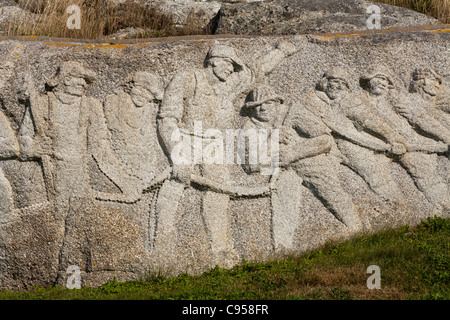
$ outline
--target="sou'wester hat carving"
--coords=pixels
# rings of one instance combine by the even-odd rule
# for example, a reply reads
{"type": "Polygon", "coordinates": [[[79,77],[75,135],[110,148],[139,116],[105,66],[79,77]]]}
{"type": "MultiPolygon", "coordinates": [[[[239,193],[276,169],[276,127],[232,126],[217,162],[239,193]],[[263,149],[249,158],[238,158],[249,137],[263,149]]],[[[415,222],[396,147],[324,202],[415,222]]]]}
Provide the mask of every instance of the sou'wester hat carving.
{"type": "Polygon", "coordinates": [[[126,90],[131,90],[132,87],[136,85],[140,85],[152,93],[157,100],[162,101],[164,94],[164,88],[163,83],[159,76],[149,72],[139,71],[132,74],[124,81],[123,85],[126,90]]]}
{"type": "Polygon", "coordinates": [[[272,101],[279,101],[280,103],[284,103],[284,99],[280,96],[276,94],[275,93],[273,89],[267,86],[263,86],[254,89],[251,91],[244,106],[244,111],[249,111],[260,105],[264,104],[264,103],[272,101]]]}
{"type": "Polygon", "coordinates": [[[243,69],[244,65],[244,64],[239,57],[238,57],[234,48],[227,46],[215,44],[212,47],[209,51],[206,57],[205,62],[213,58],[219,58],[228,59],[233,63],[235,70],[235,71],[239,71],[243,69]]]}
{"type": "Polygon", "coordinates": [[[81,63],[72,61],[68,61],[62,63],[58,70],[56,75],[51,79],[47,81],[47,85],[52,88],[58,86],[65,77],[70,76],[83,79],[89,84],[95,81],[97,77],[96,73],[84,67],[81,63]]]}

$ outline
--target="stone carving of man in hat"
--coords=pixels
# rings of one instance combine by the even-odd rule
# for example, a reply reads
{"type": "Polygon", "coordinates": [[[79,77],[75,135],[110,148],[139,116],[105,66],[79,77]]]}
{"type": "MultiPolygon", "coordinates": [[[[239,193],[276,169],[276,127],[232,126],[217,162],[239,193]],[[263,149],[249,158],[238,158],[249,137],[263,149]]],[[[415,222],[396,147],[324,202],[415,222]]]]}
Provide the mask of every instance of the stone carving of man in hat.
{"type": "MultiPolygon", "coordinates": [[[[353,233],[361,230],[362,225],[351,197],[343,188],[338,175],[339,171],[340,159],[336,157],[337,147],[331,135],[331,130],[315,115],[301,104],[296,104],[291,106],[283,125],[281,132],[280,160],[283,168],[292,169],[301,180],[305,186],[313,190],[327,209],[341,222],[345,225],[349,232],[353,233]]],[[[340,92],[336,92],[336,97],[339,93],[340,92]]]]}
{"type": "MultiPolygon", "coordinates": [[[[312,187],[318,192],[320,197],[326,201],[331,212],[352,231],[360,229],[360,223],[351,199],[343,190],[337,177],[337,170],[333,170],[334,166],[327,160],[331,158],[327,155],[331,147],[332,139],[325,125],[305,109],[301,110],[301,118],[304,122],[302,128],[302,136],[296,131],[300,118],[296,117],[297,122],[290,121],[289,108],[284,102],[283,98],[275,94],[272,89],[266,86],[262,86],[253,90],[250,94],[244,108],[249,117],[243,128],[244,132],[251,128],[275,128],[280,130],[281,139],[279,160],[282,170],[270,180],[274,187],[271,194],[272,214],[272,224],[275,252],[279,253],[295,251],[295,239],[294,235],[301,212],[301,204],[302,184],[312,187]],[[316,133],[323,129],[321,133],[308,137],[303,133],[310,128],[316,133]]],[[[254,167],[247,165],[247,172],[257,172],[258,166],[254,167]]]]}
{"type": "Polygon", "coordinates": [[[436,141],[422,135],[411,127],[407,120],[396,112],[396,107],[400,105],[409,103],[405,96],[403,98],[395,88],[390,71],[385,67],[378,65],[370,66],[368,71],[360,77],[360,83],[367,94],[363,98],[363,103],[368,106],[393,129],[406,139],[407,143],[407,152],[405,154],[395,157],[408,171],[418,187],[425,195],[430,202],[439,208],[445,207],[449,207],[449,193],[447,185],[441,176],[437,173],[437,153],[447,152],[448,148],[447,144],[441,141],[436,141]]]}
{"type": "Polygon", "coordinates": [[[361,176],[375,193],[388,200],[404,203],[404,195],[397,184],[386,170],[386,166],[382,164],[385,151],[395,154],[402,154],[406,152],[406,140],[397,133],[372,111],[363,105],[357,96],[351,94],[350,83],[346,72],[340,68],[333,68],[326,72],[316,87],[315,91],[311,92],[306,99],[305,106],[318,117],[331,129],[338,148],[336,156],[341,158],[342,163],[348,166],[361,176]],[[372,132],[383,139],[383,140],[373,137],[372,132]]]}
{"type": "Polygon", "coordinates": [[[164,87],[162,81],[159,76],[149,72],[138,71],[130,75],[124,82],[121,87],[112,94],[107,96],[104,103],[104,112],[106,117],[108,128],[111,133],[111,141],[113,149],[122,163],[124,168],[129,174],[137,177],[147,184],[154,178],[158,168],[164,168],[167,164],[164,154],[159,144],[156,130],[156,117],[164,92],[164,87]],[[160,162],[165,159],[164,163],[160,162]]]}
{"type": "Polygon", "coordinates": [[[119,186],[126,185],[140,185],[139,180],[129,176],[121,170],[120,163],[114,158],[108,143],[109,139],[101,102],[96,99],[85,95],[88,86],[96,80],[96,75],[92,70],[85,68],[80,62],[68,61],[62,63],[55,76],[46,83],[46,94],[38,95],[33,85],[29,83],[31,114],[38,132],[51,140],[52,150],[51,160],[46,161],[44,170],[47,177],[51,197],[55,199],[56,208],[60,218],[66,218],[69,208],[79,206],[91,193],[87,163],[87,157],[92,154],[97,160],[100,168],[105,168],[113,181],[117,182],[119,186]],[[128,178],[128,183],[120,183],[128,178]]]}
{"type": "Polygon", "coordinates": [[[393,129],[406,139],[408,152],[395,158],[407,169],[417,186],[425,195],[431,203],[440,208],[450,206],[448,186],[443,179],[437,172],[437,153],[447,152],[449,135],[446,143],[428,138],[420,134],[410,126],[407,120],[396,112],[396,107],[409,103],[406,97],[402,97],[395,88],[391,74],[387,68],[379,65],[369,67],[369,71],[360,77],[360,83],[367,93],[363,100],[364,104],[368,106],[393,129]]]}
{"type": "MultiPolygon", "coordinates": [[[[160,77],[156,74],[144,71],[137,71],[128,76],[122,84],[114,93],[107,96],[103,106],[108,128],[110,133],[111,146],[126,173],[139,179],[143,185],[148,186],[162,168],[166,168],[168,164],[167,158],[164,154],[158,140],[156,124],[156,118],[164,93],[164,86],[160,77]]],[[[153,193],[149,196],[143,197],[136,206],[136,218],[142,219],[142,225],[149,225],[150,213],[151,203],[156,195],[153,193]]],[[[144,233],[145,242],[149,249],[154,237],[154,223],[144,233]]]]}
{"type": "MultiPolygon", "coordinates": [[[[20,159],[20,161],[31,161],[38,160],[51,152],[49,140],[41,134],[34,132],[34,124],[30,117],[30,110],[26,109],[22,121],[19,128],[19,133],[17,137],[15,132],[12,128],[8,118],[0,111],[1,132],[0,135],[0,159],[10,160],[11,159],[20,159]]],[[[14,209],[14,203],[12,187],[0,168],[0,191],[2,200],[0,204],[0,221],[4,218],[7,220],[18,218],[14,209]]],[[[6,61],[0,65],[0,90],[4,87],[8,81],[12,76],[14,69],[14,63],[6,61]]],[[[20,100],[28,97],[28,92],[20,92],[20,100]]],[[[39,200],[45,199],[44,196],[39,200]]]]}
{"type": "Polygon", "coordinates": [[[398,106],[397,110],[410,121],[412,125],[420,127],[423,130],[444,141],[448,142],[450,138],[448,133],[450,129],[450,95],[445,89],[443,82],[443,77],[431,68],[416,68],[413,72],[409,90],[411,94],[411,102],[402,106],[398,106]]]}
{"type": "MultiPolygon", "coordinates": [[[[203,68],[176,74],[166,88],[165,95],[158,117],[158,127],[161,140],[166,153],[172,165],[172,179],[165,182],[160,191],[159,198],[164,199],[170,199],[170,201],[159,201],[156,208],[159,212],[158,231],[154,248],[165,243],[173,246],[163,251],[168,252],[173,251],[175,236],[174,224],[175,214],[184,188],[190,184],[190,177],[193,170],[200,170],[203,177],[221,183],[227,184],[231,181],[225,164],[206,164],[196,165],[176,164],[170,154],[177,142],[171,140],[172,133],[180,129],[188,135],[194,135],[194,122],[200,121],[204,130],[213,129],[223,131],[233,128],[233,122],[235,114],[233,102],[238,96],[250,91],[252,87],[286,58],[295,53],[297,49],[293,45],[284,42],[268,54],[255,61],[252,66],[248,66],[242,62],[233,47],[216,44],[211,48],[206,57],[203,68]]],[[[211,247],[213,255],[213,263],[225,266],[234,264],[238,260],[233,248],[231,233],[231,220],[228,211],[230,199],[228,195],[210,191],[206,191],[202,197],[204,220],[211,239],[211,247]]]]}

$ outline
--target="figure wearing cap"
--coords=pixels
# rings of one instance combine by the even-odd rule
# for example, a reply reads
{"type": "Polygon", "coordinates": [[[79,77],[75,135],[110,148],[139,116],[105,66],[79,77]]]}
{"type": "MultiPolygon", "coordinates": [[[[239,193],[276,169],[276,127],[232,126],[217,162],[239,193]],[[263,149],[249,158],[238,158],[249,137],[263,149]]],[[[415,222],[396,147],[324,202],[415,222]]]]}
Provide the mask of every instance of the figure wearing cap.
{"type": "MultiPolygon", "coordinates": [[[[407,153],[395,157],[408,171],[415,182],[416,186],[420,189],[431,203],[439,208],[448,206],[447,202],[449,198],[448,189],[447,185],[440,176],[437,171],[437,153],[447,152],[448,145],[441,141],[436,141],[424,136],[415,130],[410,125],[406,119],[396,112],[399,105],[408,104],[407,97],[402,97],[398,91],[396,90],[389,71],[386,67],[374,66],[370,66],[368,71],[360,77],[360,83],[365,92],[362,98],[364,104],[369,107],[384,121],[394,130],[402,136],[407,141],[407,153]]],[[[372,171],[368,167],[365,171],[369,173],[372,171]]],[[[360,167],[365,163],[362,161],[360,167]]],[[[371,165],[367,162],[367,166],[371,165]]]]}
{"type": "Polygon", "coordinates": [[[160,77],[152,73],[148,72],[138,71],[130,75],[123,83],[121,87],[112,94],[107,96],[104,103],[104,112],[106,117],[108,128],[111,133],[111,141],[113,149],[123,164],[124,168],[129,174],[140,178],[144,183],[148,183],[154,178],[158,168],[163,168],[168,165],[167,161],[161,162],[165,158],[164,153],[159,144],[156,130],[156,116],[164,94],[164,87],[160,77]]]}
{"type": "Polygon", "coordinates": [[[343,163],[351,168],[361,176],[375,193],[386,199],[403,203],[404,196],[400,189],[387,172],[384,165],[380,162],[378,154],[382,156],[387,152],[395,154],[402,154],[406,152],[406,140],[389,126],[369,108],[363,104],[359,97],[351,94],[350,85],[347,72],[340,68],[334,68],[324,73],[314,92],[310,92],[305,101],[305,107],[321,119],[332,132],[338,147],[330,152],[340,158],[343,163]],[[368,133],[377,133],[376,137],[368,133]]]}
{"type": "Polygon", "coordinates": [[[51,140],[52,150],[52,157],[50,162],[46,164],[46,170],[48,175],[52,174],[49,185],[49,191],[51,198],[55,199],[57,211],[62,219],[67,215],[70,204],[79,206],[88,198],[91,192],[87,167],[88,156],[92,155],[98,160],[99,168],[105,168],[104,163],[108,163],[107,167],[114,167],[114,170],[109,169],[110,178],[120,186],[124,192],[132,192],[126,189],[127,185],[142,185],[139,180],[126,174],[121,168],[120,163],[115,157],[108,143],[109,138],[104,115],[102,105],[97,99],[85,96],[88,85],[96,81],[96,74],[77,62],[69,61],[61,64],[55,76],[46,83],[46,94],[38,95],[32,83],[28,85],[30,94],[29,98],[32,111],[32,117],[38,132],[51,140]]]}
{"type": "MultiPolygon", "coordinates": [[[[194,122],[201,122],[203,130],[213,129],[223,131],[233,128],[235,113],[233,102],[240,95],[249,92],[254,85],[261,80],[286,58],[296,52],[296,48],[288,43],[281,43],[278,47],[248,66],[240,59],[234,48],[218,44],[214,44],[207,54],[203,68],[181,72],[175,75],[167,87],[158,117],[158,131],[165,151],[172,166],[172,180],[166,182],[160,190],[160,199],[171,198],[171,203],[164,204],[164,200],[156,205],[166,209],[161,209],[160,215],[165,223],[167,230],[173,230],[170,226],[174,224],[176,211],[185,187],[190,185],[191,171],[196,170],[200,171],[202,176],[216,182],[228,184],[230,179],[226,165],[212,165],[202,164],[197,166],[177,164],[171,158],[171,152],[178,141],[171,141],[173,131],[181,130],[188,135],[194,136],[194,122]]],[[[222,265],[232,265],[238,261],[231,239],[231,222],[228,210],[230,199],[228,195],[207,191],[202,196],[204,217],[211,240],[211,247],[213,254],[213,261],[222,265]]],[[[176,238],[171,231],[166,235],[158,233],[155,246],[171,245],[164,251],[172,253],[175,246],[172,240],[176,238]]]]}
{"type": "MultiPolygon", "coordinates": [[[[424,109],[425,111],[449,130],[450,130],[450,95],[445,89],[443,82],[443,77],[431,68],[416,68],[413,72],[409,90],[411,94],[412,101],[410,106],[404,108],[399,110],[411,123],[420,127],[428,132],[433,129],[434,123],[426,118],[426,114],[422,113],[424,109]]],[[[443,136],[438,134],[440,130],[436,129],[432,133],[439,137],[443,136]]]]}
{"type": "MultiPolygon", "coordinates": [[[[243,128],[244,133],[250,129],[270,128],[279,130],[280,134],[279,157],[281,169],[278,174],[271,178],[271,183],[274,187],[271,196],[274,248],[277,253],[290,252],[295,251],[295,239],[294,234],[299,222],[303,184],[308,187],[312,187],[321,199],[325,199],[326,204],[332,213],[352,231],[357,231],[359,227],[359,222],[350,197],[344,192],[336,175],[337,171],[333,170],[334,166],[328,160],[333,158],[328,156],[332,143],[332,139],[325,125],[307,110],[303,109],[294,125],[290,116],[293,109],[284,103],[284,98],[275,94],[271,88],[265,86],[254,89],[250,94],[244,108],[249,117],[243,128]],[[296,130],[301,117],[301,134],[296,130]]],[[[248,173],[258,173],[259,165],[246,164],[244,167],[248,173]]],[[[300,113],[300,109],[295,111],[300,113]]]]}

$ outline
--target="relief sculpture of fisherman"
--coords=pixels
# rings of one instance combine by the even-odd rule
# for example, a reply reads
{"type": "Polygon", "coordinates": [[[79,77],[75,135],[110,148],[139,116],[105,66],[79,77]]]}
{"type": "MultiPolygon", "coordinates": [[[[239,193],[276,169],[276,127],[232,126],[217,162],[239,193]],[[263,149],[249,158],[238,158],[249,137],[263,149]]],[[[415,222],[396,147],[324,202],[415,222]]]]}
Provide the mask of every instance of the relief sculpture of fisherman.
{"type": "MultiPolygon", "coordinates": [[[[252,66],[248,66],[242,62],[234,48],[215,43],[208,53],[203,68],[179,73],[174,76],[166,89],[164,99],[158,117],[158,129],[163,146],[172,166],[172,179],[165,182],[160,191],[156,208],[158,217],[158,227],[154,249],[163,250],[166,256],[175,255],[176,242],[175,215],[184,189],[190,184],[190,178],[195,166],[191,164],[177,164],[171,156],[171,152],[177,142],[171,140],[174,131],[180,130],[191,136],[194,134],[194,122],[199,121],[205,130],[212,129],[223,131],[233,128],[233,120],[235,113],[233,102],[237,97],[250,91],[255,84],[259,82],[286,58],[295,53],[297,49],[291,44],[283,42],[277,48],[255,61],[252,66]]],[[[213,264],[228,266],[236,262],[236,253],[233,248],[231,229],[231,219],[228,211],[230,199],[229,195],[211,191],[205,191],[202,197],[202,212],[210,240],[213,264]]],[[[196,167],[201,170],[201,175],[209,180],[228,185],[230,179],[226,164],[203,164],[196,167]]]]}
{"type": "MultiPolygon", "coordinates": [[[[405,118],[400,115],[396,110],[400,109],[404,110],[412,105],[404,105],[408,100],[401,99],[393,81],[390,71],[387,68],[377,65],[370,67],[368,71],[360,77],[360,82],[366,93],[363,97],[364,104],[368,106],[392,128],[407,140],[407,152],[400,156],[394,157],[410,174],[418,188],[423,192],[425,196],[437,209],[450,208],[450,196],[447,183],[440,176],[437,170],[437,153],[444,153],[448,151],[448,142],[449,136],[445,139],[445,128],[442,128],[441,133],[444,141],[438,138],[431,139],[421,134],[412,127],[405,118]]],[[[427,133],[432,136],[434,130],[426,132],[423,127],[421,132],[427,133]]],[[[420,109],[420,105],[414,105],[415,110],[420,109]]],[[[416,118],[411,119],[413,122],[416,118]]]]}
{"type": "Polygon", "coordinates": [[[342,163],[349,167],[363,178],[375,194],[390,202],[404,204],[406,200],[400,187],[387,170],[388,161],[384,154],[402,155],[406,153],[407,141],[384,121],[372,110],[361,102],[356,95],[352,94],[347,72],[340,68],[333,68],[325,72],[315,91],[310,92],[304,106],[321,119],[332,131],[342,163]]]}

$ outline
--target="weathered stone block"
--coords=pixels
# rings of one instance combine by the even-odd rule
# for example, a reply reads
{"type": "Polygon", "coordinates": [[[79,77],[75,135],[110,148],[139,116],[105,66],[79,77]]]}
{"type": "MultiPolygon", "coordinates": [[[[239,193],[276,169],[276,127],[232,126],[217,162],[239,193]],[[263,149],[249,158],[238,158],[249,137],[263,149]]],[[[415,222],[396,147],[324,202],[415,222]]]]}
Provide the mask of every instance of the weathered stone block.
{"type": "Polygon", "coordinates": [[[177,39],[133,44],[100,44],[77,42],[1,40],[0,187],[0,262],[1,286],[5,288],[26,288],[32,285],[65,284],[67,267],[74,264],[82,270],[82,285],[98,285],[116,276],[120,280],[143,278],[149,272],[161,271],[168,274],[199,273],[216,265],[230,267],[242,260],[261,261],[288,253],[299,253],[316,247],[331,239],[343,239],[359,233],[404,224],[414,225],[424,218],[436,215],[449,217],[449,128],[450,35],[448,30],[423,30],[340,36],[328,35],[177,39]]]}

